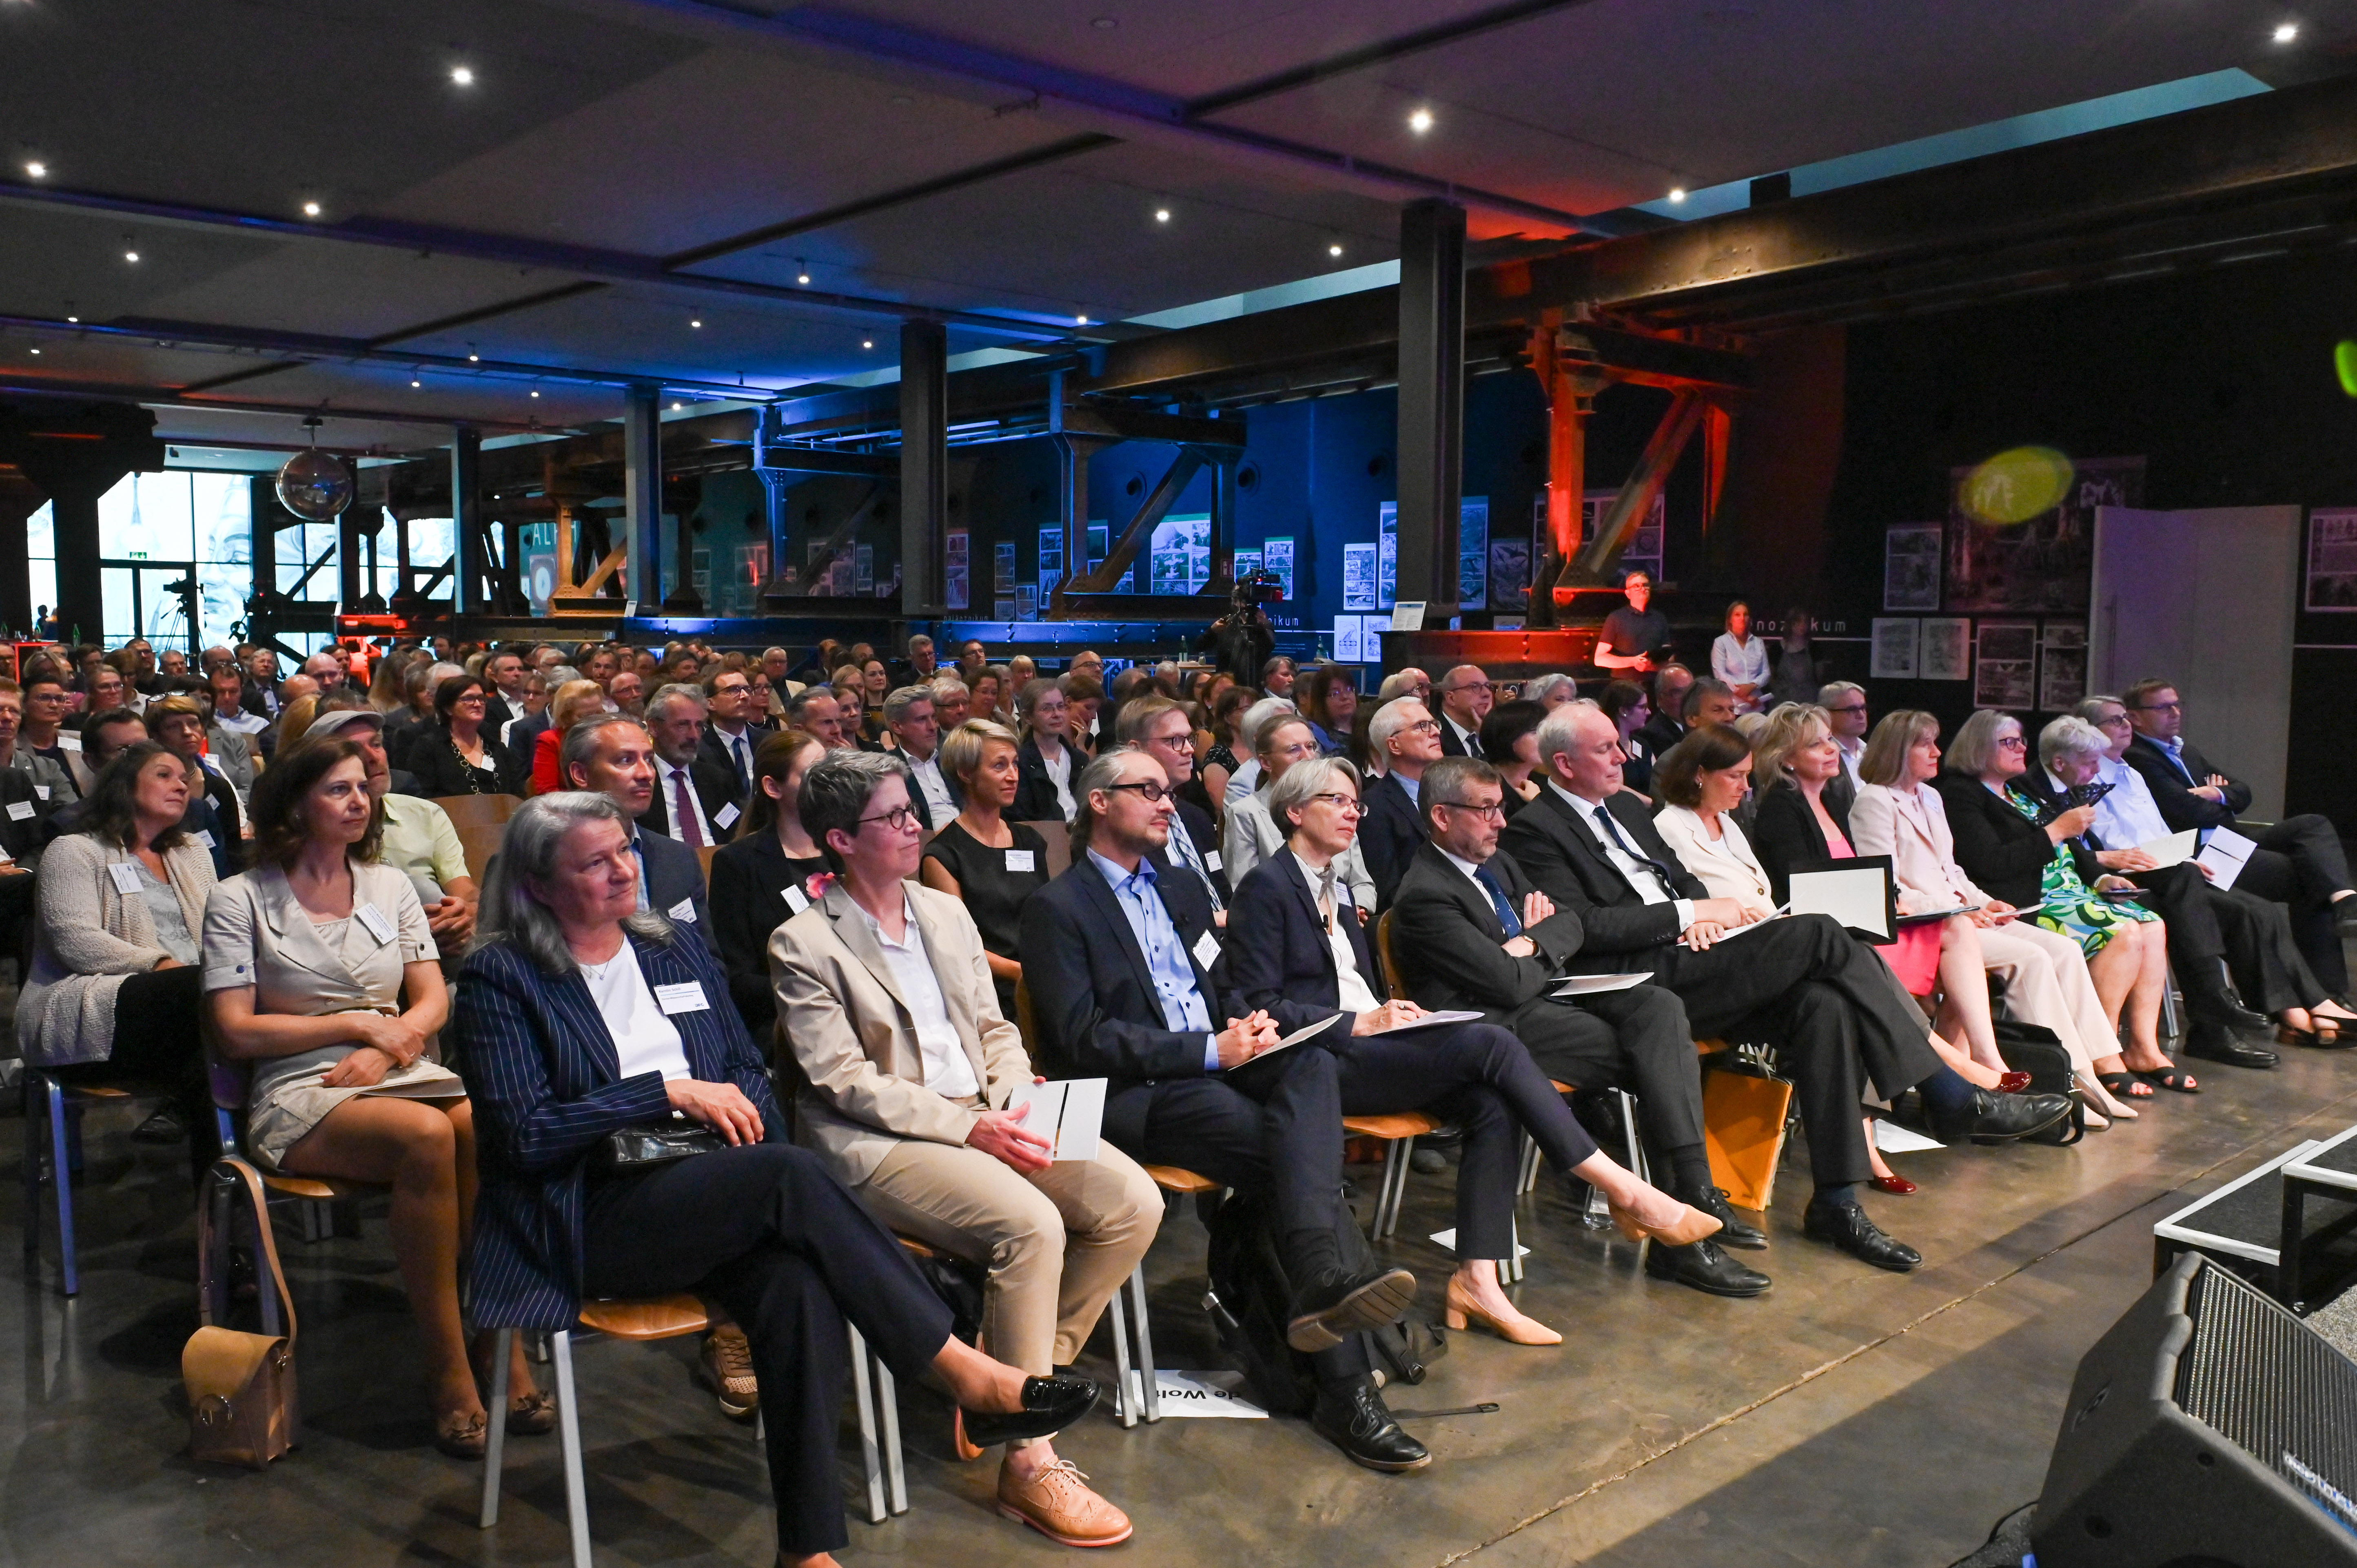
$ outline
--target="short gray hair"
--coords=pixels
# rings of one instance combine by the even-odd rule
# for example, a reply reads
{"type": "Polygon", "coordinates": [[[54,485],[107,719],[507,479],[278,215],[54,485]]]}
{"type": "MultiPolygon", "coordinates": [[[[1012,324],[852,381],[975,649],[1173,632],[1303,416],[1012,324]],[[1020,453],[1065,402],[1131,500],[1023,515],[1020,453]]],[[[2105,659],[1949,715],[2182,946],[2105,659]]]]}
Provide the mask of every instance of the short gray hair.
{"type": "Polygon", "coordinates": [[[1157,782],[1163,778],[1161,763],[1134,745],[1109,747],[1086,765],[1069,786],[1076,807],[1071,825],[1071,859],[1076,864],[1082,862],[1098,816],[1089,805],[1092,793],[1109,789],[1118,783],[1125,762],[1140,759],[1152,767],[1157,782]]]}
{"type": "Polygon", "coordinates": [[[2115,705],[2125,709],[2126,705],[2123,697],[2112,694],[2095,694],[2083,697],[2072,712],[2075,716],[2092,725],[2095,724],[2105,705],[2115,705]]]}
{"type": "Polygon", "coordinates": [[[649,733],[642,720],[626,714],[609,714],[583,721],[568,731],[560,744],[558,757],[560,783],[571,789],[571,769],[576,766],[586,766],[597,755],[599,737],[605,731],[619,726],[631,726],[643,739],[649,733]]]}
{"type": "Polygon", "coordinates": [[[1822,685],[1816,699],[1816,705],[1830,709],[1840,697],[1854,693],[1862,696],[1866,695],[1864,688],[1857,683],[1846,681],[1837,681],[1822,685]]]}
{"type": "Polygon", "coordinates": [[[886,695],[881,710],[887,724],[897,724],[904,718],[909,707],[919,702],[932,702],[933,694],[929,684],[912,684],[895,689],[886,695]]]}
{"type": "Polygon", "coordinates": [[[1541,771],[1554,773],[1553,760],[1555,756],[1574,750],[1577,743],[1577,728],[1583,713],[1591,711],[1601,715],[1604,710],[1592,699],[1579,698],[1553,709],[1536,730],[1536,746],[1541,771]]]}
{"type": "Polygon", "coordinates": [[[1983,709],[1975,711],[1958,730],[1946,747],[1945,763],[1949,769],[1976,778],[1993,769],[2000,738],[2008,724],[2018,732],[2022,728],[2018,718],[2002,710],[1983,709]]]}
{"type": "Polygon", "coordinates": [[[1520,694],[1522,700],[1544,703],[1547,694],[1560,685],[1566,685],[1572,688],[1575,697],[1578,692],[1577,682],[1572,676],[1559,672],[1542,675],[1524,684],[1520,694]]]}
{"type": "Polygon", "coordinates": [[[1380,764],[1385,758],[1388,741],[1408,725],[1409,721],[1403,709],[1409,704],[1423,706],[1422,699],[1411,694],[1399,695],[1379,708],[1368,724],[1366,732],[1369,755],[1380,764]]]}
{"type": "Polygon", "coordinates": [[[938,703],[946,699],[962,696],[971,699],[971,689],[954,673],[942,671],[921,688],[938,703]]]}
{"type": "Polygon", "coordinates": [[[2067,757],[2103,757],[2109,751],[2109,742],[2104,733],[2087,719],[2073,715],[2064,715],[2052,721],[2040,731],[2038,742],[2040,765],[2050,767],[2056,760],[2067,757]]]}
{"type": "Polygon", "coordinates": [[[828,832],[838,829],[855,837],[874,793],[887,779],[897,776],[907,781],[911,777],[908,765],[896,753],[867,752],[847,747],[828,751],[804,773],[798,798],[798,813],[802,828],[838,873],[842,868],[841,857],[827,843],[828,832]]]}
{"type": "Polygon", "coordinates": [[[1308,759],[1286,771],[1269,789],[1265,800],[1271,820],[1288,840],[1297,826],[1289,813],[1305,809],[1311,798],[1330,791],[1337,778],[1347,779],[1357,795],[1361,776],[1358,768],[1344,757],[1323,756],[1308,759]]]}
{"type": "Polygon", "coordinates": [[[700,710],[708,710],[708,702],[700,686],[681,682],[673,682],[662,685],[643,703],[650,716],[660,722],[670,706],[679,702],[691,702],[700,710]]]}
{"type": "MultiPolygon", "coordinates": [[[[621,808],[604,793],[567,789],[537,796],[524,802],[509,821],[481,895],[477,929],[469,952],[503,942],[519,950],[546,976],[562,976],[577,964],[554,915],[536,890],[552,879],[564,838],[576,827],[591,821],[613,821],[630,833],[632,825],[621,808]]],[[[630,934],[668,944],[676,939],[675,928],[662,913],[650,909],[625,916],[620,923],[630,934]]]]}

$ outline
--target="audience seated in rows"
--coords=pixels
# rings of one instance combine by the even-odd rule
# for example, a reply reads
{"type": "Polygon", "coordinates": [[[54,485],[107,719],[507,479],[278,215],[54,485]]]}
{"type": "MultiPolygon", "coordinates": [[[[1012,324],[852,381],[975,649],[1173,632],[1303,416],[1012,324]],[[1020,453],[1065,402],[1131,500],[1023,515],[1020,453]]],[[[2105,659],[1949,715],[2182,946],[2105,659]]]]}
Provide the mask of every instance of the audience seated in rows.
{"type": "MultiPolygon", "coordinates": [[[[1291,767],[1320,754],[1307,722],[1287,706],[1274,711],[1256,735],[1254,761],[1258,768],[1256,792],[1228,803],[1222,840],[1223,863],[1231,886],[1238,885],[1255,866],[1282,849],[1286,839],[1267,805],[1267,790],[1291,767]]],[[[1336,872],[1351,893],[1356,918],[1362,923],[1371,918],[1381,902],[1361,846],[1354,841],[1336,859],[1336,872]]]]}
{"type": "Polygon", "coordinates": [[[1035,679],[1023,685],[1017,696],[1017,711],[1024,733],[1019,753],[1020,786],[1013,814],[1022,821],[1071,821],[1075,809],[1071,783],[1087,760],[1079,757],[1071,742],[1071,714],[1066,695],[1055,682],[1035,679]]]}
{"type": "Polygon", "coordinates": [[[712,857],[708,898],[713,929],[735,1002],[749,1034],[759,1042],[770,1039],[778,1018],[768,963],[768,943],[777,928],[819,896],[829,870],[826,861],[802,828],[798,807],[800,784],[811,766],[827,753],[820,740],[805,732],[791,728],[766,736],[754,754],[755,785],[751,808],[737,835],[712,857]]]}

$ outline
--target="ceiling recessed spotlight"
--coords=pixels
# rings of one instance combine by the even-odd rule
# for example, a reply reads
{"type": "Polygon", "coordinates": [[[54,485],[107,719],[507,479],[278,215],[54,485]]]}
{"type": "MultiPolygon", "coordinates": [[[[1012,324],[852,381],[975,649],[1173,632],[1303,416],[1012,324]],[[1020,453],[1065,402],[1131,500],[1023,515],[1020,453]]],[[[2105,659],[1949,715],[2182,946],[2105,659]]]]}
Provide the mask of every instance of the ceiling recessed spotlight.
{"type": "Polygon", "coordinates": [[[45,162],[38,160],[29,160],[24,166],[25,173],[33,179],[42,179],[48,177],[48,170],[45,162]]]}
{"type": "Polygon", "coordinates": [[[140,254],[135,250],[125,251],[124,258],[126,263],[135,263],[140,262],[140,254]]]}
{"type": "Polygon", "coordinates": [[[700,329],[704,324],[700,318],[692,318],[689,324],[691,328],[700,329]]]}
{"type": "Polygon", "coordinates": [[[1339,242],[1329,245],[1329,256],[1339,258],[1343,254],[1343,248],[1339,242]]]}
{"type": "Polygon", "coordinates": [[[863,349],[872,349],[874,345],[872,340],[863,340],[861,346],[863,349]]]}
{"type": "Polygon", "coordinates": [[[449,73],[451,81],[455,84],[463,87],[472,86],[475,82],[475,75],[470,67],[461,65],[453,68],[449,73]]]}
{"type": "Polygon", "coordinates": [[[540,398],[542,394],[537,389],[531,391],[529,394],[531,398],[536,399],[540,398]]]}
{"type": "Polygon", "coordinates": [[[1076,316],[1076,321],[1078,325],[1085,326],[1089,324],[1090,317],[1084,314],[1076,316]]]}
{"type": "Polygon", "coordinates": [[[69,315],[65,319],[70,323],[73,323],[78,324],[80,319],[78,315],[69,315]]]}
{"type": "Polygon", "coordinates": [[[1673,203],[1681,203],[1686,199],[1687,193],[1684,188],[1673,188],[1668,194],[1668,199],[1673,203]]]}
{"type": "Polygon", "coordinates": [[[39,356],[43,351],[38,348],[33,348],[28,351],[35,356],[39,356]]]}
{"type": "Polygon", "coordinates": [[[414,388],[417,388],[422,386],[422,381],[414,377],[409,384],[414,388]]]}
{"type": "Polygon", "coordinates": [[[302,212],[307,217],[315,219],[321,216],[323,210],[320,203],[314,201],[307,201],[303,204],[302,212]]]}
{"type": "Polygon", "coordinates": [[[1101,30],[1114,30],[1119,25],[1117,18],[1108,16],[1092,18],[1092,25],[1094,28],[1101,30]]]}
{"type": "Polygon", "coordinates": [[[1168,223],[1171,218],[1171,212],[1167,209],[1157,209],[1154,214],[1155,220],[1158,222],[1168,223]]]}
{"type": "Polygon", "coordinates": [[[2299,30],[2298,25],[2292,22],[2285,22],[2276,26],[2272,33],[2273,41],[2279,45],[2287,44],[2296,40],[2299,30]]]}
{"type": "Polygon", "coordinates": [[[1434,116],[1428,108],[1417,107],[1408,117],[1407,124],[1412,132],[1421,134],[1429,131],[1434,124],[1434,116]]]}
{"type": "Polygon", "coordinates": [[[797,274],[797,284],[807,285],[811,281],[810,275],[806,273],[797,274]]]}
{"type": "Polygon", "coordinates": [[[683,410],[683,403],[676,401],[671,405],[673,411],[676,412],[683,410]]]}
{"type": "Polygon", "coordinates": [[[479,362],[479,355],[471,351],[468,357],[469,362],[479,362]]]}

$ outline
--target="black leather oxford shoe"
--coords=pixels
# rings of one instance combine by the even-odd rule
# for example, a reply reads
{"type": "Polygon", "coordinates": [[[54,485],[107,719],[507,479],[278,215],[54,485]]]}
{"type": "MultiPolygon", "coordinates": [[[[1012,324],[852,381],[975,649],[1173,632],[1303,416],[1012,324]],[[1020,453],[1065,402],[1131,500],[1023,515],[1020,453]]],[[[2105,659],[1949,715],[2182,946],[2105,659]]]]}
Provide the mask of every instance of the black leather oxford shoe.
{"type": "Polygon", "coordinates": [[[1397,1473],[1421,1468],[1430,1463],[1430,1451],[1403,1430],[1383,1403],[1371,1378],[1361,1377],[1344,1384],[1322,1386],[1311,1416],[1313,1427],[1359,1465],[1375,1470],[1397,1473]]]}

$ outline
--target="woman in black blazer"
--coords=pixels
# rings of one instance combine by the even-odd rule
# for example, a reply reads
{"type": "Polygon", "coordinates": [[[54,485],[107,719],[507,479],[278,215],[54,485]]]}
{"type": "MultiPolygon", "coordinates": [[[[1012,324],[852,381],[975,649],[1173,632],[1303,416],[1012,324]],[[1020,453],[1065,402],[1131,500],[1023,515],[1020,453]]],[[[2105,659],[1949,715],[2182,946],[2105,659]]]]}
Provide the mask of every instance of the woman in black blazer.
{"type": "Polygon", "coordinates": [[[521,782],[512,756],[485,723],[486,702],[484,682],[473,676],[454,676],[444,679],[434,696],[434,720],[416,728],[408,748],[406,768],[416,779],[415,793],[427,798],[476,794],[519,794],[521,782]]]}
{"type": "Polygon", "coordinates": [[[1517,1344],[1558,1344],[1562,1337],[1518,1311],[1499,1288],[1495,1262],[1512,1243],[1512,1211],[1521,1134],[1527,1130],[1554,1165],[1577,1175],[1609,1195],[1625,1234],[1653,1233],[1682,1245],[1717,1230],[1721,1223],[1654,1189],[1599,1152],[1518,1038],[1487,1021],[1429,1026],[1394,1039],[1386,1034],[1426,1015],[1415,1003],[1379,1001],[1380,972],[1332,862],[1354,842],[1360,819],[1357,769],[1345,758],[1324,757],[1296,763],[1267,791],[1271,819],[1290,829],[1286,849],[1254,867],[1235,890],[1222,950],[1230,983],[1248,1007],[1265,1009],[1289,1033],[1341,1012],[1352,1015],[1313,1038],[1337,1057],[1342,1110],[1347,1116],[1428,1109],[1465,1129],[1456,1200],[1458,1265],[1447,1286],[1445,1323],[1455,1329],[1474,1319],[1517,1344]],[[1639,1214],[1661,1220],[1676,1237],[1650,1228],[1639,1214]],[[1344,975],[1340,950],[1350,953],[1351,971],[1344,975]]]}
{"type": "Polygon", "coordinates": [[[471,1268],[473,1316],[489,1328],[575,1330],[583,1297],[646,1296],[694,1290],[718,1301],[748,1336],[764,1419],[781,1561],[801,1563],[846,1545],[835,1456],[848,1318],[898,1375],[939,1374],[963,1409],[966,1435],[979,1444],[1048,1435],[1084,1415],[1098,1391],[1086,1378],[1028,1378],[955,1338],[952,1316],[888,1233],[813,1155],[789,1143],[763,1063],[733,1009],[712,1004],[726,977],[700,941],[683,940],[662,914],[638,911],[630,820],[603,796],[565,792],[528,801],[511,820],[482,900],[480,931],[466,966],[454,1025],[477,1114],[480,1186],[471,1268]],[[717,1134],[726,1146],[653,1165],[619,1171],[600,1156],[612,1133],[692,1123],[717,1134]]]}
{"type": "Polygon", "coordinates": [[[763,739],[753,755],[754,784],[749,812],[733,841],[715,852],[710,869],[710,908],[714,933],[728,976],[730,994],[749,1034],[758,1041],[769,1039],[778,1015],[768,963],[768,944],[777,927],[818,898],[823,888],[813,880],[829,869],[823,855],[801,827],[797,797],[802,775],[823,753],[823,744],[807,731],[790,729],[763,739]]]}
{"type": "Polygon", "coordinates": [[[1018,751],[1020,776],[1015,805],[1006,816],[1015,821],[1070,821],[1073,812],[1063,804],[1071,785],[1088,763],[1071,742],[1069,701],[1054,681],[1038,679],[1027,683],[1017,696],[1017,711],[1025,736],[1018,751]],[[1065,789],[1060,793],[1048,763],[1050,754],[1060,757],[1066,773],[1065,789]]]}

